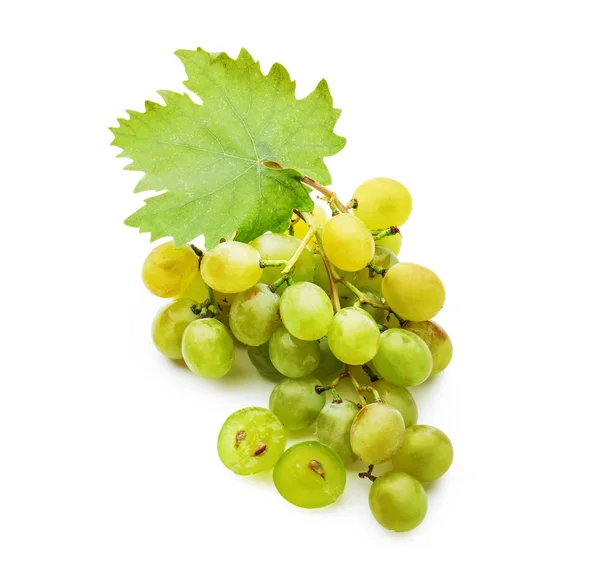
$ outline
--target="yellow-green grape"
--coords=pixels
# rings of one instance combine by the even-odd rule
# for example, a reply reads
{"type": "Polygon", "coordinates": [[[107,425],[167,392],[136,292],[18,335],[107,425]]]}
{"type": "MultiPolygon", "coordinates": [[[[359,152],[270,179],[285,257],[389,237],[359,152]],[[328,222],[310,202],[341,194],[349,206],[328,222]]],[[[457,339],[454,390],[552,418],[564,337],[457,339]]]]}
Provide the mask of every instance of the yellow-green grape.
{"type": "Polygon", "coordinates": [[[142,278],[146,287],[152,294],[164,298],[172,298],[180,295],[191,283],[198,271],[198,257],[189,245],[176,248],[173,241],[167,241],[152,250],[144,262],[142,269],[142,278]]]}
{"type": "Polygon", "coordinates": [[[376,245],[384,247],[388,249],[394,253],[394,254],[398,254],[401,248],[402,242],[402,237],[400,233],[385,237],[381,239],[376,240],[376,245]]]}
{"type": "Polygon", "coordinates": [[[387,529],[399,532],[404,532],[412,530],[422,523],[427,513],[427,495],[421,484],[414,478],[404,472],[388,472],[377,478],[371,486],[369,494],[369,503],[372,514],[381,525],[387,529]]]}
{"type": "Polygon", "coordinates": [[[346,465],[350,464],[357,460],[357,456],[352,449],[350,441],[350,430],[353,422],[359,410],[357,404],[347,400],[340,402],[333,402],[326,404],[318,416],[316,424],[316,433],[318,440],[335,450],[342,460],[346,465]]]}
{"type": "Polygon", "coordinates": [[[352,365],[360,365],[368,362],[376,355],[379,345],[380,332],[377,324],[370,314],[358,307],[348,307],[336,312],[328,334],[329,347],[333,353],[341,362],[352,365]]]}
{"type": "Polygon", "coordinates": [[[357,456],[367,464],[378,464],[390,459],[399,449],[402,445],[405,431],[405,423],[399,411],[384,402],[376,402],[363,406],[352,423],[350,434],[350,440],[352,449],[357,456]]]}
{"type": "Polygon", "coordinates": [[[343,492],[346,484],[346,470],[342,461],[336,452],[324,444],[316,441],[308,441],[299,443],[291,447],[281,456],[273,471],[273,481],[279,493],[289,502],[297,506],[305,508],[317,508],[326,506],[336,501],[343,492]]]}
{"type": "Polygon", "coordinates": [[[355,215],[361,219],[371,229],[376,229],[402,225],[409,218],[412,208],[412,197],[404,185],[390,178],[373,178],[362,183],[356,190],[353,197],[359,205],[354,210],[355,215]]]}
{"type": "MultiPolygon", "coordinates": [[[[388,311],[382,308],[378,308],[366,303],[362,303],[360,307],[371,315],[378,324],[383,324],[388,313],[388,311]]],[[[366,298],[376,303],[381,304],[383,299],[373,290],[367,287],[362,286],[358,286],[358,288],[366,298]]],[[[360,300],[352,291],[348,295],[340,296],[340,303],[343,308],[355,305],[360,300]]]]}
{"type": "Polygon", "coordinates": [[[259,283],[248,290],[238,293],[233,302],[230,313],[230,327],[233,334],[238,340],[247,345],[258,346],[267,342],[279,325],[279,307],[280,297],[269,289],[268,285],[259,283]]]}
{"type": "MultiPolygon", "coordinates": [[[[303,220],[299,218],[294,214],[291,219],[295,221],[294,226],[294,236],[302,241],[308,232],[308,224],[303,220]]],[[[327,213],[320,205],[315,203],[314,209],[311,214],[316,224],[322,226],[327,222],[327,213]]],[[[314,246],[316,243],[316,239],[313,235],[308,245],[314,246]]]]}
{"type": "Polygon", "coordinates": [[[406,388],[395,385],[384,379],[381,379],[368,384],[378,392],[380,397],[384,402],[398,410],[402,415],[406,427],[413,426],[418,421],[418,409],[412,394],[406,388]]]}
{"type": "Polygon", "coordinates": [[[419,321],[429,320],[440,311],[445,301],[445,290],[443,284],[437,275],[427,268],[413,263],[401,262],[391,267],[384,277],[382,284],[382,292],[385,299],[391,309],[406,320],[419,321]]]}
{"type": "Polygon", "coordinates": [[[301,430],[309,427],[316,419],[326,402],[325,393],[317,393],[315,388],[321,384],[318,379],[311,376],[294,379],[284,379],[277,384],[272,391],[269,401],[269,408],[279,419],[288,430],[293,431],[301,430]]]}
{"type": "Polygon", "coordinates": [[[214,299],[218,306],[225,315],[229,315],[234,301],[237,294],[235,293],[228,294],[220,292],[215,290],[213,294],[214,299]]]}
{"type": "Polygon", "coordinates": [[[203,303],[208,297],[208,290],[202,278],[201,272],[197,270],[196,274],[191,283],[182,293],[177,296],[180,298],[185,298],[194,300],[198,304],[203,303]]]}
{"type": "Polygon", "coordinates": [[[395,470],[406,472],[420,481],[430,481],[438,479],[446,473],[453,461],[453,447],[451,442],[444,432],[432,426],[426,425],[416,425],[406,429],[404,444],[391,460],[395,470]]]}
{"type": "Polygon", "coordinates": [[[155,318],[152,325],[152,335],[153,341],[158,350],[164,355],[172,359],[182,359],[182,338],[185,330],[189,324],[199,318],[192,312],[191,307],[197,303],[193,300],[187,299],[178,299],[160,309],[155,318]]]}
{"type": "MultiPolygon", "coordinates": [[[[372,289],[379,294],[381,294],[382,276],[369,269],[369,267],[365,267],[364,269],[357,272],[354,282],[350,282],[358,286],[363,286],[372,289]]],[[[374,265],[383,269],[387,270],[392,266],[398,263],[398,259],[394,253],[388,248],[380,246],[378,241],[375,247],[374,255],[372,261],[374,265]]]]}
{"type": "Polygon", "coordinates": [[[219,458],[228,469],[239,475],[250,475],[269,470],[274,467],[284,450],[286,443],[286,430],[276,416],[267,409],[259,407],[249,407],[237,411],[228,417],[222,427],[218,437],[217,446],[219,458]]]}
{"type": "Polygon", "coordinates": [[[244,291],[253,286],[261,279],[262,271],[260,267],[260,255],[254,247],[244,243],[233,241],[228,241],[222,243],[204,255],[201,264],[202,277],[207,285],[217,291],[228,294],[244,291]]]}
{"type": "Polygon", "coordinates": [[[269,343],[267,342],[257,347],[248,346],[247,353],[250,361],[260,374],[268,379],[275,381],[280,381],[283,377],[281,373],[273,366],[269,356],[269,343]]]}
{"type": "Polygon", "coordinates": [[[380,375],[389,382],[399,386],[417,386],[424,382],[430,375],[432,368],[432,358],[431,353],[425,342],[414,333],[401,329],[389,329],[381,334],[378,352],[373,359],[373,363],[380,375]]]}
{"type": "Polygon", "coordinates": [[[451,341],[445,330],[439,325],[432,321],[427,321],[415,322],[411,321],[403,325],[403,328],[416,334],[425,341],[430,350],[432,355],[433,363],[431,375],[437,374],[446,368],[452,359],[453,349],[451,341]]]}
{"type": "Polygon", "coordinates": [[[308,341],[317,340],[326,335],[333,319],[333,308],[330,299],[323,290],[311,282],[299,282],[288,288],[282,293],[280,309],[281,319],[284,325],[291,334],[297,338],[308,341]]]}
{"type": "Polygon", "coordinates": [[[315,377],[324,385],[329,383],[342,373],[344,366],[335,356],[330,349],[328,339],[327,337],[323,337],[319,341],[320,356],[319,365],[312,374],[315,377]]]}
{"type": "Polygon", "coordinates": [[[224,324],[213,318],[205,318],[192,322],[185,330],[182,340],[182,350],[183,358],[190,370],[201,377],[210,378],[219,378],[228,373],[233,364],[235,351],[232,337],[224,324]]]}
{"type": "Polygon", "coordinates": [[[341,213],[331,218],[325,225],[323,231],[323,249],[332,264],[343,270],[355,272],[364,268],[373,257],[375,244],[369,229],[359,218],[347,213],[341,213]]]}
{"type": "Polygon", "coordinates": [[[284,326],[280,326],[272,336],[269,342],[269,354],[271,361],[276,369],[282,374],[287,377],[294,378],[304,377],[313,373],[319,365],[320,356],[319,341],[306,341],[298,339],[289,333],[284,326]]]}

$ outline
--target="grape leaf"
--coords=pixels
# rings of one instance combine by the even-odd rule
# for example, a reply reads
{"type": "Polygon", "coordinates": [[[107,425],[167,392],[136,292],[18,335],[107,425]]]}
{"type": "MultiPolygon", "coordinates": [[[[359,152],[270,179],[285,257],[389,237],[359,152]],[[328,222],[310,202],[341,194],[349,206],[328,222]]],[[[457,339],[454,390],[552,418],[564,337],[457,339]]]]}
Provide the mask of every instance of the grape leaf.
{"type": "Polygon", "coordinates": [[[158,91],[165,102],[164,106],[150,101],[146,102],[144,112],[127,111],[129,119],[120,118],[118,127],[111,129],[115,137],[113,144],[123,149],[119,155],[133,160],[126,169],[143,171],[145,175],[136,186],[135,192],[151,190],[165,192],[145,200],[145,205],[127,219],[126,224],[151,233],[151,240],[172,235],[177,246],[204,234],[207,248],[213,247],[221,237],[228,237],[237,232],[237,240],[247,242],[267,231],[280,232],[286,230],[293,208],[310,211],[313,207],[308,188],[300,182],[304,174],[329,185],[331,178],[323,159],[342,150],[346,140],[334,134],[333,129],[341,111],[334,108],[326,81],[322,80],[311,94],[302,99],[295,98],[295,83],[282,65],[275,63],[267,75],[261,73],[260,66],[243,48],[237,59],[199,49],[195,51],[182,50],[175,52],[183,63],[188,77],[185,86],[202,98],[202,106],[195,103],[188,95],[169,91],[158,91]]]}

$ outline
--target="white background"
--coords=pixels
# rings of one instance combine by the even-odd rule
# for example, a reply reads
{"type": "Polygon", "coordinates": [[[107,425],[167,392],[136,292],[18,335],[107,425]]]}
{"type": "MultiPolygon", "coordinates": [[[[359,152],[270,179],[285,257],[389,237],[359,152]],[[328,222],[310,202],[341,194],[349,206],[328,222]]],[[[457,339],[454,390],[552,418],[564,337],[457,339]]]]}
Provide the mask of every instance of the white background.
{"type": "Polygon", "coordinates": [[[600,45],[598,3],[578,1],[426,2],[172,2],[14,2],[1,8],[1,203],[0,436],[0,581],[4,584],[29,583],[355,582],[368,580],[438,582],[598,582],[598,435],[599,265],[600,45]],[[393,176],[407,185],[414,197],[414,213],[404,228],[403,258],[433,267],[447,285],[447,304],[437,319],[450,332],[455,346],[455,361],[435,382],[415,391],[422,421],[444,428],[455,444],[455,465],[430,492],[430,509],[424,525],[409,534],[388,533],[371,518],[367,502],[368,484],[353,476],[338,504],[317,512],[293,508],[278,495],[267,476],[245,480],[222,467],[214,448],[219,427],[229,413],[246,405],[266,405],[270,386],[250,370],[243,355],[227,380],[206,382],[161,358],[150,342],[149,325],[161,302],[144,291],[140,266],[150,247],[149,237],[121,224],[143,201],[132,193],[138,174],[123,171],[107,128],[128,108],[138,109],[160,89],[182,90],[183,68],[172,51],[198,47],[235,54],[245,45],[266,70],[277,60],[298,80],[298,95],[305,95],[325,76],[342,115],[337,130],[349,140],[344,151],[328,161],[336,189],[346,200],[361,181],[376,175],[393,176]]]}

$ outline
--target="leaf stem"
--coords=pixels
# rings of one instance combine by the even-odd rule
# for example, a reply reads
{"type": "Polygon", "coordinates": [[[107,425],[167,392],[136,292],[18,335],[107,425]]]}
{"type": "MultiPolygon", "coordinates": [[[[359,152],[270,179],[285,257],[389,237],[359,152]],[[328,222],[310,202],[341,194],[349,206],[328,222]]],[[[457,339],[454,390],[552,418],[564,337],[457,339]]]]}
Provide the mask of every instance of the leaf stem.
{"type": "Polygon", "coordinates": [[[341,211],[347,213],[349,212],[348,207],[341,202],[336,193],[327,187],[326,187],[317,181],[305,175],[300,181],[318,191],[327,197],[327,201],[334,204],[341,211]]]}

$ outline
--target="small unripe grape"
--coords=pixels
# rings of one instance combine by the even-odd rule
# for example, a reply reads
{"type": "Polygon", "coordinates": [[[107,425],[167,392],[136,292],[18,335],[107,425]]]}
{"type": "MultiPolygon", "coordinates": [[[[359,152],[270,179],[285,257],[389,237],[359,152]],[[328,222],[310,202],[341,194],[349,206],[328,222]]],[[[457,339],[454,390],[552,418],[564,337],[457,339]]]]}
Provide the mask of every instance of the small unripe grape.
{"type": "Polygon", "coordinates": [[[408,218],[412,209],[412,197],[404,185],[390,178],[373,178],[362,183],[356,190],[353,196],[358,205],[354,212],[370,229],[386,228],[390,226],[401,226],[408,218]]]}
{"type": "Polygon", "coordinates": [[[207,285],[217,291],[228,294],[240,292],[252,287],[260,280],[262,273],[260,266],[260,255],[256,249],[247,244],[234,241],[228,241],[220,244],[215,248],[204,255],[201,264],[202,277],[207,285]]]}
{"type": "Polygon", "coordinates": [[[189,245],[176,248],[173,241],[167,241],[152,250],[144,262],[142,269],[142,279],[147,289],[155,295],[164,298],[172,298],[178,296],[188,288],[198,271],[198,257],[189,245]]]}
{"type": "Polygon", "coordinates": [[[373,257],[375,244],[369,229],[359,218],[347,213],[341,213],[331,218],[325,225],[323,232],[323,247],[326,255],[335,266],[343,270],[353,272],[363,269],[373,257]]]}

